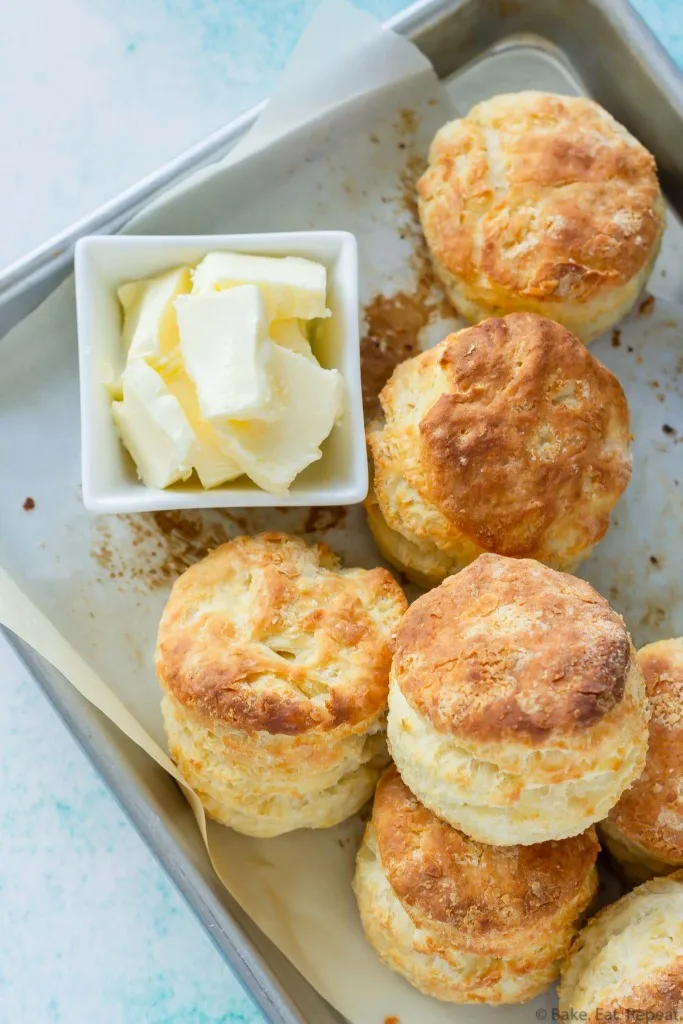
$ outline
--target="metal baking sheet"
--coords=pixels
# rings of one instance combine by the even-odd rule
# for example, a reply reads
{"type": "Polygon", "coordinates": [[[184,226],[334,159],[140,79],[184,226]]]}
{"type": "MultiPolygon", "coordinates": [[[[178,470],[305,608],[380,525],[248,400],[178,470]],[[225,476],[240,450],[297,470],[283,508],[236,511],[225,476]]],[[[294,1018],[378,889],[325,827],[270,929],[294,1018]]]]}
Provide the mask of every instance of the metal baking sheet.
{"type": "MultiPolygon", "coordinates": [[[[463,3],[419,3],[393,26],[410,34],[437,67],[458,110],[499,91],[526,88],[590,92],[627,125],[655,152],[672,211],[683,210],[683,92],[680,76],[632,12],[622,3],[588,0],[570,5],[544,1],[499,3],[471,0],[463,3]]],[[[271,1021],[328,1023],[341,1020],[239,910],[212,873],[185,803],[173,783],[66,683],[28,652],[22,651],[40,684],[115,792],[127,812],[202,919],[217,944],[271,1021]]],[[[610,576],[611,599],[626,615],[637,642],[677,631],[678,577],[666,554],[680,544],[680,505],[670,467],[678,436],[661,429],[676,424],[681,410],[676,346],[680,331],[677,307],[660,300],[683,301],[680,257],[683,236],[675,215],[670,222],[664,253],[650,287],[657,297],[654,309],[648,304],[619,335],[603,340],[594,351],[619,374],[626,388],[642,377],[644,362],[651,380],[652,401],[634,410],[636,434],[659,440],[635,456],[637,465],[647,454],[648,472],[662,475],[665,484],[656,490],[671,501],[655,509],[656,529],[639,522],[619,524],[640,540],[637,563],[609,562],[611,537],[604,542],[600,565],[588,566],[586,574],[600,586],[600,574],[610,576]],[[636,585],[641,596],[646,586],[648,598],[635,609],[636,585]]],[[[32,308],[68,265],[69,239],[51,261],[45,252],[0,278],[0,323],[6,329],[32,308]]],[[[197,555],[222,525],[217,520],[200,527],[191,519],[164,521],[137,542],[154,547],[160,595],[168,577],[197,555]]],[[[355,529],[355,513],[342,523],[333,510],[320,510],[296,523],[284,517],[281,526],[327,537],[334,546],[344,548],[344,532],[355,529]]],[[[18,502],[4,512],[12,540],[31,552],[41,544],[38,520],[22,514],[18,502]]],[[[76,235],[118,228],[151,192],[133,192],[111,220],[104,214],[79,226],[76,235]]],[[[116,545],[103,533],[93,552],[100,569],[113,579],[118,571],[116,545]]],[[[26,570],[35,588],[61,571],[51,557],[36,558],[26,570]]],[[[22,376],[31,360],[19,352],[7,352],[19,418],[22,376]]],[[[3,505],[29,496],[32,483],[18,471],[4,486],[3,505]]],[[[647,475],[634,481],[633,517],[637,518],[650,501],[647,475]]],[[[58,554],[65,565],[78,538],[71,535],[66,514],[58,554]]],[[[59,386],[75,387],[73,364],[68,356],[60,364],[59,386]]],[[[79,606],[65,609],[65,617],[80,616],[86,629],[91,609],[85,596],[79,606]]],[[[57,521],[64,514],[58,486],[47,489],[57,521]]],[[[196,166],[222,151],[213,139],[208,151],[196,150],[196,166]]],[[[229,147],[241,133],[229,127],[222,141],[229,147]]],[[[45,414],[60,417],[60,403],[50,407],[47,389],[45,414]]],[[[77,479],[77,451],[69,468],[69,479],[77,479]]],[[[138,581],[143,590],[155,583],[147,574],[138,581]]],[[[157,184],[176,181],[166,168],[157,184]]],[[[238,516],[231,532],[241,528],[238,516]]]]}

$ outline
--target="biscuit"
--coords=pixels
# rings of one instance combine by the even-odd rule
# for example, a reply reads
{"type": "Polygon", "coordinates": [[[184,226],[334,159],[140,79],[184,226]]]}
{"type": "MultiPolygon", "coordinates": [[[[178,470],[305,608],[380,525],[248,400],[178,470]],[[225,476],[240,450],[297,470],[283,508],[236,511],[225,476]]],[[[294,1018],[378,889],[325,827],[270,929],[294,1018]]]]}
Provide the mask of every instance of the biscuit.
{"type": "Polygon", "coordinates": [[[487,554],[413,603],[400,624],[390,678],[388,728],[389,749],[406,785],[433,813],[481,842],[499,845],[532,844],[576,835],[603,818],[644,767],[647,742],[647,708],[643,680],[623,621],[588,583],[531,561],[487,554]]]}
{"type": "Polygon", "coordinates": [[[358,855],[354,887],[366,936],[383,960],[425,994],[454,1003],[517,1003],[533,998],[555,979],[582,916],[597,891],[596,859],[599,847],[593,828],[574,838],[532,846],[495,847],[481,845],[435,817],[410,793],[393,766],[389,768],[378,785],[372,816],[358,855]]]}
{"type": "Polygon", "coordinates": [[[543,314],[563,324],[584,342],[590,342],[617,323],[631,308],[648,279],[658,252],[665,222],[665,211],[653,156],[599,105],[589,99],[529,91],[497,96],[474,107],[467,116],[442,126],[431,144],[428,168],[418,183],[418,203],[422,225],[436,271],[457,311],[473,323],[489,316],[524,310],[543,314]]]}
{"type": "Polygon", "coordinates": [[[407,603],[402,591],[387,570],[342,569],[336,556],[323,544],[308,547],[302,540],[281,533],[239,538],[220,547],[185,572],[175,584],[160,623],[156,656],[157,673],[164,692],[162,711],[172,757],[213,818],[251,836],[272,836],[303,827],[330,827],[354,813],[369,799],[387,758],[384,733],[389,669],[396,630],[407,603]]]}
{"type": "Polygon", "coordinates": [[[584,1020],[591,1024],[607,1021],[677,1021],[683,1012],[683,872],[679,872],[646,882],[593,917],[579,934],[563,967],[559,995],[560,1019],[584,1020]]]}
{"type": "Polygon", "coordinates": [[[606,532],[611,511],[626,488],[631,474],[629,413],[626,397],[617,379],[578,340],[558,324],[534,314],[522,313],[491,320],[451,335],[435,347],[399,365],[379,397],[385,419],[368,426],[368,442],[374,470],[372,491],[366,505],[368,523],[383,556],[421,586],[435,585],[486,551],[513,556],[534,558],[559,569],[574,569],[606,532]]]}
{"type": "Polygon", "coordinates": [[[683,639],[669,639],[649,644],[638,652],[637,658],[644,677],[650,710],[648,751],[644,771],[622,796],[600,827],[605,844],[629,882],[636,884],[657,875],[666,874],[683,866],[683,639]]]}

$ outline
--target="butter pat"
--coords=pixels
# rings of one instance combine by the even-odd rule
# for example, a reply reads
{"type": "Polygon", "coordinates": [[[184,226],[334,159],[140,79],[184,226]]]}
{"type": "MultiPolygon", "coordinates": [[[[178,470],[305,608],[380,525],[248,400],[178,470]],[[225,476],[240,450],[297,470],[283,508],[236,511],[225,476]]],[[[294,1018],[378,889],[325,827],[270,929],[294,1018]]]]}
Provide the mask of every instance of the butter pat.
{"type": "Polygon", "coordinates": [[[302,328],[301,323],[298,319],[284,319],[272,321],[269,328],[269,334],[272,341],[281,346],[317,362],[314,356],[308,339],[302,328]]]}
{"type": "Polygon", "coordinates": [[[184,267],[174,269],[156,277],[140,281],[130,282],[120,287],[117,294],[124,311],[123,344],[129,359],[145,358],[153,364],[171,355],[178,344],[178,330],[173,302],[178,296],[189,292],[191,287],[191,277],[189,268],[184,267]]]}
{"type": "Polygon", "coordinates": [[[148,487],[164,488],[179,480],[188,478],[192,471],[192,457],[195,441],[193,431],[179,402],[169,391],[161,376],[143,360],[134,360],[127,365],[122,378],[123,400],[112,404],[113,419],[123,442],[137,465],[139,476],[148,487]]]}
{"type": "Polygon", "coordinates": [[[330,316],[329,311],[326,307],[326,270],[322,265],[300,257],[285,257],[279,258],[229,253],[209,253],[199,265],[193,275],[193,295],[248,284],[258,287],[266,303],[270,320],[294,318],[307,319],[330,316]]]}
{"type": "Polygon", "coordinates": [[[203,487],[209,489],[234,479],[242,474],[241,468],[229,452],[227,443],[208,421],[202,419],[195,389],[193,383],[181,368],[164,378],[168,391],[179,403],[186,417],[194,436],[191,461],[203,487]]]}
{"type": "Polygon", "coordinates": [[[195,385],[201,416],[211,420],[259,418],[267,414],[270,400],[269,357],[272,346],[268,338],[268,321],[266,308],[257,287],[248,285],[221,292],[211,292],[179,299],[176,304],[181,351],[186,372],[195,385]]]}
{"type": "Polygon", "coordinates": [[[301,471],[321,457],[320,445],[330,433],[340,412],[343,399],[343,379],[336,370],[325,370],[312,360],[275,344],[271,358],[274,379],[279,383],[274,402],[277,408],[277,416],[274,420],[239,424],[233,423],[224,429],[235,457],[245,473],[260,487],[277,496],[285,496],[291,483],[301,471]]]}
{"type": "Polygon", "coordinates": [[[326,271],[323,265],[297,257],[278,258],[212,252],[192,271],[189,267],[177,268],[147,280],[128,282],[117,291],[124,311],[123,338],[126,367],[117,380],[117,367],[102,365],[101,379],[113,399],[113,418],[118,432],[137,465],[140,478],[151,488],[165,488],[196,473],[203,489],[216,488],[245,475],[257,486],[277,496],[286,495],[295,477],[322,456],[321,446],[332,430],[344,403],[344,385],[340,373],[320,367],[310,343],[320,317],[330,316],[326,306],[326,271]]]}

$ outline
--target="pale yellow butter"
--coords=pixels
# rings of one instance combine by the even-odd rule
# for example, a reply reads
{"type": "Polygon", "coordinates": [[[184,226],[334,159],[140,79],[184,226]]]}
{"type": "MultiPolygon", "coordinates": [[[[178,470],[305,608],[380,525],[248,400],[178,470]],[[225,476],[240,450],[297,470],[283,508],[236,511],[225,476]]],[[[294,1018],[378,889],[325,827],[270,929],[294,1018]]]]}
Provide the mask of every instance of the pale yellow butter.
{"type": "Polygon", "coordinates": [[[170,392],[161,376],[143,360],[134,360],[127,365],[122,377],[123,400],[112,404],[113,419],[124,444],[135,461],[140,477],[148,487],[164,488],[191,475],[195,436],[179,402],[170,392]]]}
{"type": "Polygon", "coordinates": [[[272,347],[268,339],[268,322],[266,308],[258,287],[247,285],[224,291],[181,297],[176,303],[182,358],[187,373],[195,385],[201,415],[209,420],[262,418],[268,414],[271,394],[269,358],[272,347]]]}
{"type": "Polygon", "coordinates": [[[298,257],[270,257],[218,252],[208,254],[197,267],[193,275],[192,295],[249,284],[258,287],[267,306],[270,320],[296,318],[307,319],[330,316],[326,303],[326,271],[324,265],[298,257]]]}
{"type": "Polygon", "coordinates": [[[168,391],[179,401],[194,435],[194,442],[191,458],[192,464],[203,487],[209,489],[230,481],[242,475],[243,471],[229,452],[225,441],[209,422],[202,418],[194,385],[183,369],[179,369],[164,378],[168,391]]]}
{"type": "Polygon", "coordinates": [[[302,328],[300,320],[292,318],[271,321],[269,328],[269,335],[272,341],[281,346],[317,362],[306,334],[302,328]]]}
{"type": "Polygon", "coordinates": [[[337,370],[324,370],[314,361],[275,344],[271,360],[273,375],[277,383],[277,417],[271,421],[254,421],[242,424],[233,422],[221,428],[232,448],[235,458],[245,472],[258,486],[277,496],[285,495],[294,479],[308,466],[322,457],[320,446],[330,433],[341,410],[343,399],[343,380],[337,370]]]}
{"type": "Polygon", "coordinates": [[[178,329],[173,303],[178,296],[189,292],[191,287],[191,276],[189,267],[180,267],[149,279],[127,283],[120,287],[117,293],[124,311],[123,334],[123,345],[129,359],[144,358],[153,365],[171,355],[178,345],[178,329]]]}
{"type": "Polygon", "coordinates": [[[111,367],[104,367],[103,382],[114,399],[112,411],[117,430],[136,463],[140,477],[149,487],[167,487],[196,471],[203,488],[217,487],[246,473],[260,488],[282,496],[302,470],[322,456],[320,446],[331,431],[343,405],[343,382],[339,373],[321,368],[308,341],[313,318],[329,315],[325,305],[326,272],[324,266],[295,257],[273,258],[214,252],[203,260],[193,275],[189,268],[177,268],[157,277],[124,285],[117,292],[124,310],[123,339],[127,365],[119,381],[111,367]]]}

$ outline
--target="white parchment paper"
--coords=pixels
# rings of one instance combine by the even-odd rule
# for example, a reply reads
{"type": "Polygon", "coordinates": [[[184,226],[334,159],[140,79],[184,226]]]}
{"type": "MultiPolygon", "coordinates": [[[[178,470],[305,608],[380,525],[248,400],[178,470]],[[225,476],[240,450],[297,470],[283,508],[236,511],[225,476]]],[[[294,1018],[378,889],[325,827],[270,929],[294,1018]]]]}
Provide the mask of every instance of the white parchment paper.
{"type": "MultiPolygon", "coordinates": [[[[0,620],[54,664],[88,698],[182,783],[166,754],[152,659],[158,619],[174,577],[213,546],[238,533],[275,528],[326,540],[351,564],[374,566],[379,560],[359,509],[268,510],[92,517],[80,502],[79,414],[73,281],[69,281],[3,341],[3,372],[0,376],[0,561],[0,620]]],[[[496,85],[495,73],[487,71],[483,86],[469,72],[446,91],[423,56],[412,46],[342,0],[329,0],[320,10],[295,51],[278,91],[248,137],[220,164],[197,173],[136,218],[127,230],[142,233],[197,233],[338,228],[354,231],[359,243],[369,397],[391,364],[391,346],[428,345],[458,325],[431,274],[415,216],[413,186],[436,128],[496,85]]],[[[206,822],[197,798],[187,793],[218,876],[246,911],[327,1000],[355,1024],[382,1024],[394,1015],[403,1024],[523,1024],[554,1002],[551,992],[530,1006],[497,1009],[447,1006],[423,997],[381,964],[363,938],[350,885],[361,824],[358,818],[330,831],[299,832],[273,840],[253,840],[206,822]]],[[[625,383],[633,415],[635,472],[631,487],[616,511],[613,528],[582,572],[623,613],[637,643],[683,633],[681,590],[683,450],[680,446],[681,315],[678,305],[657,299],[593,349],[625,383]]],[[[534,87],[532,59],[524,60],[525,86],[534,87]]],[[[552,88],[550,69],[543,63],[542,87],[552,88]]],[[[503,80],[514,77],[506,54],[503,80]]]]}

